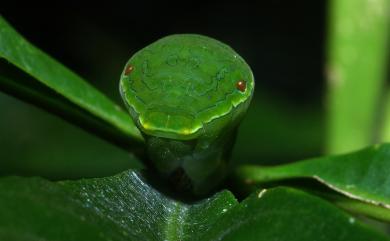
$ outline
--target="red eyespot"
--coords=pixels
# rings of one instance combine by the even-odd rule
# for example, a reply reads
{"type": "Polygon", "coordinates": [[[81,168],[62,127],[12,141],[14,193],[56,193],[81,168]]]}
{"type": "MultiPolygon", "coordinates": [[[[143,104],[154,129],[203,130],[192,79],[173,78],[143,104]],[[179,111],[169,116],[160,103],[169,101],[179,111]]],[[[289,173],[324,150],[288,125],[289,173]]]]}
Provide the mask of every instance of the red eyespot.
{"type": "Polygon", "coordinates": [[[236,83],[236,87],[239,91],[244,92],[245,92],[246,88],[246,81],[242,80],[240,80],[236,83]]]}
{"type": "Polygon", "coordinates": [[[133,71],[134,67],[132,65],[128,65],[125,70],[124,74],[127,75],[128,75],[133,71]]]}

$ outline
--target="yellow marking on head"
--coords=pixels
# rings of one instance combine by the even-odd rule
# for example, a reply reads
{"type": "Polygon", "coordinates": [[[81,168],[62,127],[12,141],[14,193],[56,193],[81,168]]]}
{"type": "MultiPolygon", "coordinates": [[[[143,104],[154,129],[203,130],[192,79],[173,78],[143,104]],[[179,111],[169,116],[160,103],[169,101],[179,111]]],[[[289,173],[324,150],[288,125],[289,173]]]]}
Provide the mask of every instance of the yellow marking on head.
{"type": "Polygon", "coordinates": [[[181,134],[183,134],[187,135],[192,133],[191,129],[189,129],[185,128],[187,129],[182,129],[181,132],[181,134]]]}
{"type": "Polygon", "coordinates": [[[151,125],[148,123],[141,123],[141,125],[142,125],[144,129],[150,129],[151,125]]]}

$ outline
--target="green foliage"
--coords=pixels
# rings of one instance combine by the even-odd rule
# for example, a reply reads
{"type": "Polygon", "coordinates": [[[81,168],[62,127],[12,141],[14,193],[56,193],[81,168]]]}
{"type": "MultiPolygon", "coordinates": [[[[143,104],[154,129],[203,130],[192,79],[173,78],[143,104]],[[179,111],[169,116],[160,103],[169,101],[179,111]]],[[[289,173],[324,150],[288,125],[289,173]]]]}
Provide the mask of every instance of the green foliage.
{"type": "MultiPolygon", "coordinates": [[[[390,144],[383,144],[385,145],[371,147],[354,153],[336,156],[328,156],[297,162],[290,164],[271,167],[249,166],[242,166],[237,171],[237,176],[246,182],[251,184],[260,183],[296,178],[313,178],[334,190],[351,198],[355,199],[387,209],[390,209],[390,178],[389,174],[390,166],[390,144]]],[[[389,211],[384,219],[390,221],[389,211]]]]}
{"type": "Polygon", "coordinates": [[[187,204],[168,198],[148,185],[141,175],[130,171],[112,177],[52,183],[40,178],[7,177],[0,179],[0,239],[5,240],[117,240],[265,240],[287,240],[291,241],[320,240],[390,240],[372,230],[353,217],[346,214],[319,198],[294,189],[286,188],[278,188],[256,192],[239,204],[230,192],[224,191],[216,194],[212,197],[192,204],[187,204]]]}
{"type": "MultiPolygon", "coordinates": [[[[54,182],[40,178],[0,177],[0,240],[290,240],[390,240],[379,230],[363,222],[368,220],[361,215],[390,223],[390,144],[382,144],[353,153],[336,156],[326,156],[278,166],[242,166],[235,171],[236,185],[240,191],[255,187],[255,191],[239,203],[230,191],[222,191],[209,198],[190,203],[184,202],[175,194],[168,195],[162,184],[133,171],[127,171],[111,177],[54,182]],[[314,179],[327,188],[311,188],[308,179],[314,179]],[[294,185],[295,188],[273,187],[282,181],[286,185],[294,185]],[[299,179],[303,182],[295,183],[293,179],[299,179]],[[272,188],[259,190],[259,186],[272,188]]],[[[372,143],[376,128],[378,96],[384,73],[388,20],[385,9],[389,6],[389,0],[369,1],[332,1],[328,62],[329,83],[327,133],[327,152],[340,152],[358,148],[372,143]],[[360,19],[370,19],[369,26],[359,23],[360,19]]],[[[143,139],[129,116],[118,106],[91,85],[24,39],[0,16],[0,90],[44,108],[104,139],[134,153],[143,147],[143,139]]],[[[239,143],[242,153],[247,152],[246,156],[239,153],[234,158],[242,162],[257,163],[261,161],[242,159],[255,157],[263,147],[256,149],[255,144],[245,145],[239,143]]],[[[244,123],[244,130],[255,138],[261,135],[260,129],[252,130],[258,123],[257,116],[244,123]]],[[[270,106],[272,115],[266,119],[262,119],[262,123],[278,123],[281,115],[270,106]]],[[[125,154],[108,148],[106,152],[115,151],[115,156],[100,159],[112,165],[114,159],[125,159],[125,154]]],[[[291,119],[296,123],[318,123],[308,118],[296,117],[291,119]]],[[[279,133],[295,133],[287,127],[281,131],[270,128],[272,138],[279,133]]],[[[314,134],[299,134],[308,138],[305,143],[313,150],[312,141],[314,134]]],[[[379,136],[385,140],[389,122],[385,118],[384,133],[379,136]]],[[[46,152],[51,145],[44,145],[41,150],[46,152]]],[[[10,122],[3,118],[0,123],[6,125],[10,122]]],[[[319,124],[314,124],[310,128],[321,129],[319,124]]],[[[28,158],[30,152],[26,152],[23,158],[28,158]]],[[[5,149],[11,145],[1,145],[5,149]]]]}
{"type": "Polygon", "coordinates": [[[244,177],[247,182],[267,182],[291,178],[297,178],[308,177],[313,178],[323,183],[336,190],[359,199],[374,202],[378,205],[386,206],[390,206],[390,176],[387,174],[390,169],[390,144],[382,144],[384,145],[371,147],[354,153],[335,156],[327,156],[273,167],[245,166],[240,167],[238,171],[238,175],[244,177]]]}

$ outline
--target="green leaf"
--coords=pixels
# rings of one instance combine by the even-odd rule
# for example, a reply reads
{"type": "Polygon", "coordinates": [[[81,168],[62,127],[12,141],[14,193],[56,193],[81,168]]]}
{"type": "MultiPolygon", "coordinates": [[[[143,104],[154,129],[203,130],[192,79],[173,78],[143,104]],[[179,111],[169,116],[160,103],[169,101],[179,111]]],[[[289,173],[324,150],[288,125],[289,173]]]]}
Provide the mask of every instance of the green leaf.
{"type": "Polygon", "coordinates": [[[249,166],[243,166],[238,169],[236,174],[238,178],[248,183],[262,183],[293,178],[312,178],[324,184],[330,188],[351,198],[387,208],[390,208],[390,144],[383,144],[364,149],[360,151],[348,154],[323,157],[297,162],[290,164],[271,167],[249,166]]]}
{"type": "Polygon", "coordinates": [[[167,197],[147,184],[142,176],[134,172],[128,171],[112,177],[97,179],[88,179],[77,181],[50,182],[40,178],[5,177],[0,179],[0,240],[68,240],[192,240],[284,240],[288,241],[323,240],[339,241],[344,240],[390,240],[380,233],[373,230],[359,221],[319,198],[294,189],[286,188],[277,188],[255,193],[239,204],[229,191],[220,192],[210,198],[191,204],[187,204],[167,197]]]}
{"type": "Polygon", "coordinates": [[[20,35],[0,16],[0,57],[11,63],[14,68],[4,61],[0,64],[0,86],[1,90],[16,96],[50,110],[67,119],[85,128],[92,129],[99,134],[112,142],[138,143],[143,141],[141,135],[128,114],[117,105],[91,85],[80,77],[55,60],[28,42],[20,35]]]}
{"type": "Polygon", "coordinates": [[[355,213],[362,215],[368,216],[377,220],[384,222],[390,223],[390,209],[384,208],[380,206],[372,205],[368,203],[346,197],[339,194],[329,193],[322,193],[320,194],[316,193],[316,194],[325,198],[330,201],[334,204],[350,212],[355,213]]]}

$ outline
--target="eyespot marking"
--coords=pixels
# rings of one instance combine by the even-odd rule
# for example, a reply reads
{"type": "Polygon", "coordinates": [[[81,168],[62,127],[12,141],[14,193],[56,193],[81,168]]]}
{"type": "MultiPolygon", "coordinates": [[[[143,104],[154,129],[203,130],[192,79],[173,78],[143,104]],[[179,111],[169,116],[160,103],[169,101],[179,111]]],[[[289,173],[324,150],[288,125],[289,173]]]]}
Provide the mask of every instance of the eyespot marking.
{"type": "Polygon", "coordinates": [[[246,81],[244,80],[240,80],[236,83],[236,87],[239,91],[244,92],[245,92],[246,88],[246,81]]]}
{"type": "Polygon", "coordinates": [[[126,76],[130,74],[134,69],[134,67],[133,66],[129,64],[126,68],[124,73],[126,76]]]}

